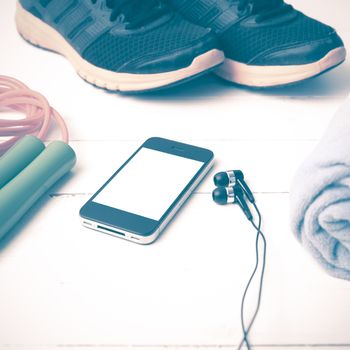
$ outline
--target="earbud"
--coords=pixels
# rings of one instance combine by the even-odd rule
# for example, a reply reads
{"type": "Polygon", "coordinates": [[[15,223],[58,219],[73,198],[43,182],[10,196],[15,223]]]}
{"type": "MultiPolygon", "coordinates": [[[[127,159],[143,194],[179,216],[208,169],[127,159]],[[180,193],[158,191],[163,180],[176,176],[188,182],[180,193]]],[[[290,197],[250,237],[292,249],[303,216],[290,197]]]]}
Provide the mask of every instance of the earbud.
{"type": "Polygon", "coordinates": [[[249,187],[245,181],[243,172],[239,170],[229,170],[229,171],[217,173],[214,177],[214,182],[215,186],[220,187],[228,187],[233,186],[237,184],[241,186],[242,189],[251,203],[255,203],[255,199],[249,187]]]}
{"type": "Polygon", "coordinates": [[[242,189],[238,184],[234,186],[226,187],[218,187],[213,191],[212,196],[213,200],[219,205],[232,204],[237,204],[239,205],[249,221],[251,221],[253,218],[252,214],[244,198],[244,193],[242,189]]]}
{"type": "Polygon", "coordinates": [[[235,196],[234,192],[233,187],[217,187],[212,193],[212,197],[215,203],[220,204],[218,205],[223,205],[235,203],[235,196]]]}
{"type": "Polygon", "coordinates": [[[237,182],[237,177],[242,177],[243,179],[243,174],[241,171],[237,170],[228,170],[230,171],[221,172],[217,173],[214,177],[214,182],[215,186],[220,187],[226,187],[235,185],[237,182]]]}

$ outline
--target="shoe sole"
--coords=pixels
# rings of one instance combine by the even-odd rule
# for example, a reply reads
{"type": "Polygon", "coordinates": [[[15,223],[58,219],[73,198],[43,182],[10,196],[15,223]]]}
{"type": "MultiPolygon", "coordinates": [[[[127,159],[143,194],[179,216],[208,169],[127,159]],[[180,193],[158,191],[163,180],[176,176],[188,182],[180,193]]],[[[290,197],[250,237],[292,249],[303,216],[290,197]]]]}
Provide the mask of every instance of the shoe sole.
{"type": "Polygon", "coordinates": [[[181,82],[205,72],[211,70],[224,62],[224,55],[222,51],[214,49],[196,57],[192,62],[190,66],[170,72],[151,74],[142,74],[120,73],[107,70],[94,65],[82,58],[79,54],[64,38],[59,32],[24,9],[18,1],[15,16],[18,33],[27,41],[34,45],[60,54],[67,58],[73,66],[79,76],[88,82],[98,87],[113,91],[138,92],[164,88],[181,82]]]}
{"type": "Polygon", "coordinates": [[[331,51],[318,61],[313,63],[302,65],[276,66],[257,66],[245,64],[226,58],[224,64],[219,67],[215,72],[215,74],[224,79],[237,84],[252,87],[262,88],[265,87],[273,87],[287,85],[302,81],[319,75],[341,64],[346,59],[346,51],[344,47],[339,47],[331,51]]]}

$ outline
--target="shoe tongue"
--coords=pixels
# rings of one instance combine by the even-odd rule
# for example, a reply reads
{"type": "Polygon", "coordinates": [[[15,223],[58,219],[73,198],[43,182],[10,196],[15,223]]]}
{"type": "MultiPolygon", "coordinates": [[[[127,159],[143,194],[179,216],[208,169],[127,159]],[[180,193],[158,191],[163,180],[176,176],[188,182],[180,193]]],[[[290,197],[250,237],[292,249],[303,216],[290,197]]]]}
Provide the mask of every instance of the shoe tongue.
{"type": "Polygon", "coordinates": [[[146,9],[155,8],[158,4],[157,0],[142,0],[138,1],[132,0],[106,0],[107,7],[111,8],[112,10],[118,8],[120,12],[130,15],[135,14],[137,15],[141,13],[146,9]]]}
{"type": "Polygon", "coordinates": [[[125,18],[132,26],[134,22],[137,24],[141,24],[148,21],[151,21],[157,18],[158,14],[160,15],[164,12],[164,8],[163,4],[161,0],[106,0],[106,6],[112,9],[111,20],[113,20],[120,14],[124,14],[125,18]]]}
{"type": "Polygon", "coordinates": [[[252,6],[252,11],[254,12],[258,12],[275,8],[282,4],[283,4],[284,1],[282,0],[239,0],[251,6],[252,6]]]}

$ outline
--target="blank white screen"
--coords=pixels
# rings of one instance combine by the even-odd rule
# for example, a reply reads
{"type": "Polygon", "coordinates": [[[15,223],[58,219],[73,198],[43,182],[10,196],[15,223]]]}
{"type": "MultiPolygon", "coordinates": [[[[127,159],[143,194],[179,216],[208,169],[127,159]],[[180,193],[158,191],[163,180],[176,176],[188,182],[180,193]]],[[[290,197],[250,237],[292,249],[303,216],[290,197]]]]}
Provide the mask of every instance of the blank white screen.
{"type": "Polygon", "coordinates": [[[135,214],[158,221],[179,195],[197,172],[203,166],[203,162],[198,161],[146,148],[142,148],[127,164],[93,200],[94,202],[135,214]]]}

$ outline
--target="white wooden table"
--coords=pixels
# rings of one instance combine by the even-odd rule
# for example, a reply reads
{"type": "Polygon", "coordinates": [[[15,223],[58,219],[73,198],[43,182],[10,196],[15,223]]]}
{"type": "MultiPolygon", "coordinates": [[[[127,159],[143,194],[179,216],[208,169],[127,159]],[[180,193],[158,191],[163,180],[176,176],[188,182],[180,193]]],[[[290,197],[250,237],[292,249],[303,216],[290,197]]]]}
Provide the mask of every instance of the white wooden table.
{"type": "MultiPolygon", "coordinates": [[[[210,148],[215,152],[217,161],[214,171],[235,168],[243,169],[264,216],[264,229],[268,242],[268,263],[262,307],[250,339],[256,348],[277,349],[308,347],[326,349],[350,349],[350,283],[332,278],[323,272],[292,235],[289,225],[289,186],[295,170],[321,137],[334,113],[350,91],[350,62],[328,74],[296,86],[260,92],[241,89],[209,76],[175,89],[150,95],[130,96],[107,93],[83,82],[63,57],[27,45],[16,33],[14,22],[15,0],[0,0],[0,73],[16,77],[47,96],[52,105],[62,113],[70,128],[72,145],[78,154],[78,163],[73,174],[65,178],[42,199],[0,244],[0,349],[7,349],[148,349],[231,349],[239,343],[241,336],[239,310],[242,291],[254,263],[254,235],[240,210],[234,207],[218,207],[211,201],[212,179],[208,177],[157,242],[149,246],[141,246],[80,227],[78,210],[88,198],[131,153],[148,137],[161,136],[210,148]]],[[[293,0],[293,4],[300,9],[336,27],[346,43],[350,48],[350,0],[293,0]]]]}

